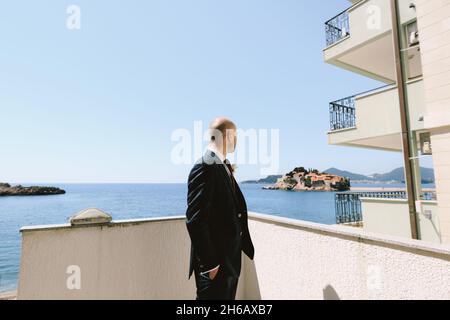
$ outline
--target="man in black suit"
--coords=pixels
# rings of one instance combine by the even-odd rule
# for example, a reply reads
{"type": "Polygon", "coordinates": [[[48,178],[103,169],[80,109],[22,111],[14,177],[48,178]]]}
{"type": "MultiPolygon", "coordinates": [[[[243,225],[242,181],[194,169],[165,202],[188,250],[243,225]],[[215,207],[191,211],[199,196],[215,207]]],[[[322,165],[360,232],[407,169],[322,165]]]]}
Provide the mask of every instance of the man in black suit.
{"type": "Polygon", "coordinates": [[[195,273],[197,292],[197,300],[234,300],[241,269],[241,254],[242,250],[251,260],[254,256],[254,249],[248,227],[248,219],[246,203],[243,195],[233,175],[233,169],[231,165],[225,158],[226,154],[234,152],[237,140],[236,125],[227,118],[217,118],[210,124],[211,140],[207,152],[195,165],[189,174],[188,191],[187,227],[191,240],[191,252],[189,278],[195,273]]]}

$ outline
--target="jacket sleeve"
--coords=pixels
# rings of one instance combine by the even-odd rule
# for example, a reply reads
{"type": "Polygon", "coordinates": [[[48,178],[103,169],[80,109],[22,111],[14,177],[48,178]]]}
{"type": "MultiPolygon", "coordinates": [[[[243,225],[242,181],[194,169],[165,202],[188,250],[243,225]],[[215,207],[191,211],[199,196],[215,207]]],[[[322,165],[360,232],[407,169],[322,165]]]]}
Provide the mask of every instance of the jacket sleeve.
{"type": "Polygon", "coordinates": [[[213,196],[214,190],[212,166],[203,164],[196,164],[189,175],[188,190],[188,207],[186,215],[187,217],[187,228],[195,251],[199,259],[201,270],[209,270],[218,266],[219,264],[211,238],[209,224],[209,220],[213,214],[211,204],[213,196]]]}

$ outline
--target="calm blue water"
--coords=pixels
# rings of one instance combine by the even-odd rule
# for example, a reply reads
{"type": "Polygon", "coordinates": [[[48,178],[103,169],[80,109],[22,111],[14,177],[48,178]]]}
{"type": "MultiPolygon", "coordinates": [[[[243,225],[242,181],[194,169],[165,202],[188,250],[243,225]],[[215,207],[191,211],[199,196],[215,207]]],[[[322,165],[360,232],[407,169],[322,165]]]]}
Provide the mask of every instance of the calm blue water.
{"type": "MultiPolygon", "coordinates": [[[[110,213],[116,219],[146,218],[151,217],[184,215],[186,208],[186,184],[134,184],[130,185],[120,184],[74,184],[70,185],[57,185],[68,192],[64,195],[41,197],[0,197],[0,292],[16,289],[19,268],[21,240],[19,230],[23,226],[66,223],[73,214],[90,207],[95,207],[110,213]]],[[[261,190],[262,185],[253,185],[249,184],[241,186],[249,207],[251,211],[328,224],[335,223],[334,192],[294,192],[261,190]]],[[[387,187],[395,187],[393,184],[387,187]]]]}

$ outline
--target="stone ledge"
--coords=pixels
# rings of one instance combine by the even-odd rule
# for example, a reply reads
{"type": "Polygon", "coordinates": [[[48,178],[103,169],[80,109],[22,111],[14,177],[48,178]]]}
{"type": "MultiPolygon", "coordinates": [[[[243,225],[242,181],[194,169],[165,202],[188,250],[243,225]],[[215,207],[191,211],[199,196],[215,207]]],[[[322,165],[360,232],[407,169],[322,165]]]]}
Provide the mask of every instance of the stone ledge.
{"type": "MultiPolygon", "coordinates": [[[[330,236],[341,237],[345,237],[354,241],[365,242],[371,242],[375,244],[396,247],[400,249],[407,250],[421,251],[425,253],[432,253],[445,256],[450,260],[450,246],[429,243],[422,241],[366,232],[357,228],[335,225],[328,225],[263,214],[251,212],[249,212],[249,220],[252,220],[282,225],[289,227],[302,229],[306,231],[326,234],[330,236]]],[[[160,217],[141,219],[136,219],[113,221],[106,226],[113,227],[131,225],[136,225],[146,223],[175,221],[187,219],[183,216],[173,216],[169,217],[160,217]]],[[[57,229],[69,230],[78,227],[89,227],[90,225],[71,226],[70,224],[62,224],[58,225],[50,225],[23,227],[20,231],[22,232],[45,231],[49,231],[57,229]]]]}
{"type": "Polygon", "coordinates": [[[112,221],[112,217],[110,215],[103,211],[95,208],[90,208],[85,210],[84,210],[76,214],[70,218],[70,224],[73,225],[80,225],[101,224],[107,224],[111,222],[112,221]]]}
{"type": "MultiPolygon", "coordinates": [[[[136,219],[114,220],[110,223],[105,226],[107,227],[115,227],[131,225],[137,225],[146,223],[161,222],[183,220],[187,218],[184,216],[169,216],[167,217],[160,217],[148,218],[136,219]]],[[[63,230],[67,230],[75,228],[100,227],[103,225],[94,224],[80,225],[72,225],[68,223],[64,224],[43,225],[29,226],[25,226],[20,229],[20,233],[39,231],[48,231],[60,229],[63,230]]]]}
{"type": "Polygon", "coordinates": [[[446,245],[432,243],[419,240],[410,239],[368,232],[357,228],[338,225],[328,225],[305,221],[251,212],[249,212],[249,220],[254,220],[269,223],[277,224],[288,227],[302,229],[306,231],[325,234],[330,236],[346,238],[355,241],[390,247],[405,251],[413,251],[419,254],[431,254],[438,255],[450,261],[450,246],[446,245]]]}

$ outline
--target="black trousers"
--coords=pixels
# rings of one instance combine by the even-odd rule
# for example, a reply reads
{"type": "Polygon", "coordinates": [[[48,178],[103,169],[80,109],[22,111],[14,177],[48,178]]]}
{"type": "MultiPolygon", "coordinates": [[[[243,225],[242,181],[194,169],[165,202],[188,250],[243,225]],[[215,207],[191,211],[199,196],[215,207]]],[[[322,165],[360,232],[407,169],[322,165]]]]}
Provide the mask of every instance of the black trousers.
{"type": "Polygon", "coordinates": [[[208,274],[201,275],[196,269],[195,274],[195,278],[197,289],[197,300],[235,300],[236,292],[239,279],[233,276],[228,275],[226,271],[222,270],[220,268],[214,280],[210,279],[208,274]]]}

